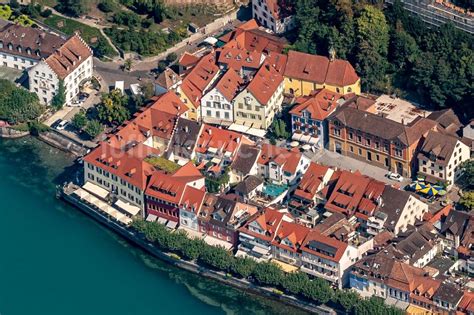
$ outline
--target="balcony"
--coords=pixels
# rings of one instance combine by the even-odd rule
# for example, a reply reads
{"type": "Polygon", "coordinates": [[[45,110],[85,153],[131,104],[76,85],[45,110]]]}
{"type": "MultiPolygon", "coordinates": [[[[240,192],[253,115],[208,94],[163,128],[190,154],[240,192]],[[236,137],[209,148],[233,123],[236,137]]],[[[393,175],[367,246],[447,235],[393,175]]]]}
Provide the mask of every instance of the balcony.
{"type": "Polygon", "coordinates": [[[324,263],[317,260],[311,259],[303,255],[301,259],[302,259],[303,262],[317,266],[323,268],[336,272],[338,271],[338,268],[335,266],[324,263]]]}
{"type": "Polygon", "coordinates": [[[331,282],[336,283],[337,283],[339,279],[336,275],[332,275],[312,269],[308,268],[303,265],[300,269],[304,272],[308,274],[312,275],[319,278],[322,278],[331,282]]]}

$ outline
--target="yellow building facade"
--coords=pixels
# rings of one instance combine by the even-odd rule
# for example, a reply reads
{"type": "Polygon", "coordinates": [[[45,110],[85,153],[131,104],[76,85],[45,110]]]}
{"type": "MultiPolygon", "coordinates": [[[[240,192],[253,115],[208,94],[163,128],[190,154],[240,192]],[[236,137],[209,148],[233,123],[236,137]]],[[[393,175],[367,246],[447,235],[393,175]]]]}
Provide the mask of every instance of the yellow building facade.
{"type": "Polygon", "coordinates": [[[318,83],[285,76],[284,79],[284,83],[285,93],[294,95],[296,97],[307,95],[309,95],[312,91],[325,88],[329,90],[337,93],[342,94],[354,93],[358,95],[361,93],[361,83],[359,78],[354,84],[344,86],[340,86],[328,84],[318,84],[318,83]]]}

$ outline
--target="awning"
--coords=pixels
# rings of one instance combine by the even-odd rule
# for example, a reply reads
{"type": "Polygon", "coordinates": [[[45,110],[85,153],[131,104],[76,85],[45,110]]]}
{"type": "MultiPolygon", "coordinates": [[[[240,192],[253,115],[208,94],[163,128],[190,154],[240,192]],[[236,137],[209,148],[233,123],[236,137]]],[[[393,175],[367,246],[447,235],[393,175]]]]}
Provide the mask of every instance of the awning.
{"type": "Polygon", "coordinates": [[[125,211],[133,216],[137,215],[140,211],[140,208],[136,206],[132,205],[128,203],[123,202],[122,200],[118,200],[115,204],[116,206],[125,211]]]}
{"type": "Polygon", "coordinates": [[[175,229],[176,228],[178,223],[174,221],[171,221],[170,219],[166,225],[167,227],[171,229],[175,229]]]}
{"type": "Polygon", "coordinates": [[[160,216],[157,220],[157,222],[161,224],[166,225],[167,221],[165,218],[161,217],[160,216]]]}
{"type": "Polygon", "coordinates": [[[81,188],[79,188],[75,190],[74,192],[75,196],[76,194],[79,198],[84,199],[87,195],[88,197],[89,193],[81,188]]]}
{"type": "Polygon", "coordinates": [[[206,237],[205,235],[204,241],[208,244],[214,246],[219,246],[223,247],[227,250],[228,250],[232,249],[233,245],[230,243],[216,238],[209,235],[207,235],[206,237]]]}
{"type": "Polygon", "coordinates": [[[207,37],[203,42],[207,43],[213,46],[217,44],[218,41],[219,40],[213,37],[207,37]]]}
{"type": "Polygon", "coordinates": [[[267,255],[270,251],[269,249],[265,249],[261,247],[257,246],[254,246],[252,250],[253,251],[257,253],[263,255],[261,256],[267,255]]]}
{"type": "Polygon", "coordinates": [[[123,216],[121,217],[117,220],[126,225],[128,225],[134,221],[130,218],[126,216],[123,216]]]}
{"type": "Polygon", "coordinates": [[[258,137],[260,138],[264,138],[267,131],[262,129],[254,128],[234,123],[228,127],[228,130],[234,131],[252,136],[258,137]]]}
{"type": "Polygon", "coordinates": [[[157,216],[153,214],[149,214],[146,219],[146,221],[151,222],[155,222],[157,220],[157,216]]]}
{"type": "Polygon", "coordinates": [[[86,182],[86,183],[83,187],[84,189],[93,194],[103,199],[106,199],[109,193],[108,191],[90,182],[86,182]]]}

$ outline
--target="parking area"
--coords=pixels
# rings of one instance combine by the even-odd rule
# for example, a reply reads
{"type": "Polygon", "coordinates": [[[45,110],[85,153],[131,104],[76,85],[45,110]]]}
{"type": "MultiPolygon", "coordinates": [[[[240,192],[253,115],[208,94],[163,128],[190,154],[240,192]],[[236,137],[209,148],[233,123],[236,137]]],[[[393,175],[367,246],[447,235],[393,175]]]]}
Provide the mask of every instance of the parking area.
{"type": "Polygon", "coordinates": [[[388,171],[384,169],[363,162],[346,156],[341,155],[337,153],[331,151],[325,150],[318,150],[315,154],[309,151],[304,154],[313,161],[323,165],[335,167],[346,170],[353,171],[359,170],[363,174],[371,177],[375,179],[386,183],[392,185],[397,185],[403,188],[407,185],[410,184],[411,180],[405,178],[402,182],[398,182],[390,179],[387,177],[388,171]]]}

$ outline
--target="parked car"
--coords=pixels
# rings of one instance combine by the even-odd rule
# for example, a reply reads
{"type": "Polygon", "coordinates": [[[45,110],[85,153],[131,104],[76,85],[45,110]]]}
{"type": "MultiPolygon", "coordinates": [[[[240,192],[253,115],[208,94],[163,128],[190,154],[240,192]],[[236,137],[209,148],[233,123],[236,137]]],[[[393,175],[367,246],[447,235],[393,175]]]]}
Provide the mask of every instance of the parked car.
{"type": "Polygon", "coordinates": [[[78,107],[82,106],[83,102],[82,104],[82,101],[76,99],[74,100],[69,104],[67,104],[67,106],[72,107],[78,107]]]}
{"type": "Polygon", "coordinates": [[[400,174],[392,172],[389,172],[387,175],[388,178],[395,181],[402,182],[404,179],[400,174]]]}
{"type": "Polygon", "coordinates": [[[65,130],[66,126],[70,123],[68,121],[64,120],[62,120],[55,128],[58,130],[65,130]]]}

